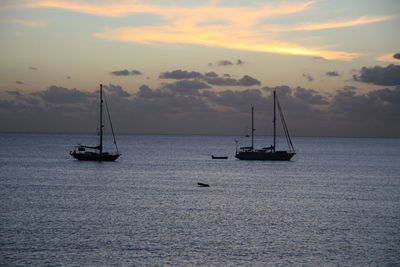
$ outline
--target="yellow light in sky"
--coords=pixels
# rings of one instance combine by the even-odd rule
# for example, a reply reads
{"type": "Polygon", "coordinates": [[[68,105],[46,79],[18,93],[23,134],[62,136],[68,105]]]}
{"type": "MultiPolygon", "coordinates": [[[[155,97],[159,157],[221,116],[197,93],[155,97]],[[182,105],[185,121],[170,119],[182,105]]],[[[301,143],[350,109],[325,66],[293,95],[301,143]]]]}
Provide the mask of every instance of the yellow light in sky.
{"type": "Polygon", "coordinates": [[[163,43],[174,44],[179,43],[212,46],[238,50],[297,55],[320,57],[331,60],[343,60],[348,61],[360,56],[359,53],[341,51],[327,50],[316,47],[306,47],[288,42],[278,33],[284,31],[307,31],[356,26],[390,19],[394,16],[378,17],[362,17],[345,21],[323,22],[290,27],[279,25],[271,25],[259,24],[264,20],[271,17],[286,16],[307,11],[312,7],[315,1],[296,2],[288,4],[266,4],[250,6],[220,6],[213,2],[200,6],[189,7],[173,5],[166,5],[146,4],[140,0],[120,1],[96,4],[87,3],[80,1],[67,1],[55,0],[51,1],[33,0],[16,6],[18,7],[33,8],[60,8],[93,15],[114,17],[138,13],[154,14],[162,17],[166,20],[166,24],[157,26],[110,28],[94,34],[98,38],[147,44],[158,44],[163,43]]]}
{"type": "Polygon", "coordinates": [[[386,54],[382,56],[379,56],[376,60],[378,61],[385,62],[400,63],[400,59],[394,58],[393,53],[389,53],[391,54],[386,54]]]}

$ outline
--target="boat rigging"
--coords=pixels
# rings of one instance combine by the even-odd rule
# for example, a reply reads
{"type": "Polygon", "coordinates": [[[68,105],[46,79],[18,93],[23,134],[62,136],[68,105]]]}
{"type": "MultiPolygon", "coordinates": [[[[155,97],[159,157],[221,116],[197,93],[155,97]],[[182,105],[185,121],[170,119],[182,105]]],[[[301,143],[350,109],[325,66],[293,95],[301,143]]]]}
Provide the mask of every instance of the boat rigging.
{"type": "Polygon", "coordinates": [[[286,161],[290,160],[296,153],[292,143],[286,123],[283,114],[280,104],[275,91],[273,93],[274,98],[273,119],[273,145],[259,149],[254,149],[254,131],[255,133],[254,124],[254,107],[251,108],[251,146],[243,147],[238,148],[236,140],[236,150],[235,157],[241,160],[265,160],[286,161]],[[278,108],[279,113],[284,131],[289,150],[276,150],[276,108],[278,108]]]}
{"type": "Polygon", "coordinates": [[[102,84],[100,84],[100,112],[99,135],[99,145],[95,146],[89,146],[78,144],[73,151],[70,151],[70,155],[79,160],[92,161],[114,161],[121,155],[118,150],[117,144],[108,107],[107,101],[105,101],[107,113],[109,119],[110,127],[112,132],[114,144],[116,149],[116,153],[103,152],[103,131],[104,127],[103,122],[103,91],[102,84]]]}

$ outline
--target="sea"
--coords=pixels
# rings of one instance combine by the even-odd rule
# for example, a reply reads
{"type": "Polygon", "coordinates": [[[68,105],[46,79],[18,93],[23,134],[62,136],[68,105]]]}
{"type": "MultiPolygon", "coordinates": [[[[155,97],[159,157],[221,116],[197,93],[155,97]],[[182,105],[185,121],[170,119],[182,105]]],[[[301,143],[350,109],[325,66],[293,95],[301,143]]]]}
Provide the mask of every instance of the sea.
{"type": "MultiPolygon", "coordinates": [[[[68,153],[77,143],[95,145],[98,137],[88,134],[42,134],[0,133],[0,266],[400,266],[400,139],[313,137],[293,137],[296,154],[290,162],[242,161],[235,159],[235,138],[242,145],[249,145],[250,139],[234,136],[183,135],[117,135],[118,148],[122,156],[114,162],[86,162],[73,159],[68,153]],[[210,155],[230,157],[224,160],[213,160],[210,155]],[[205,183],[210,187],[198,187],[198,182],[205,183]]],[[[258,147],[271,145],[271,137],[256,137],[255,143],[258,147]]],[[[285,144],[279,139],[279,145],[285,144]]]]}

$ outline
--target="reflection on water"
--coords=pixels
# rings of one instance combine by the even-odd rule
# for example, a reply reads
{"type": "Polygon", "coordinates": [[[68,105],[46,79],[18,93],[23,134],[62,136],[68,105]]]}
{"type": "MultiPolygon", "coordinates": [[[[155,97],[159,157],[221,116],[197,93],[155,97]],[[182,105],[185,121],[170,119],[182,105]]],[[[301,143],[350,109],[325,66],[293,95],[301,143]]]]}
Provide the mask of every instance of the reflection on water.
{"type": "MultiPolygon", "coordinates": [[[[0,134],[0,185],[1,205],[0,259],[3,265],[106,265],[253,265],[370,266],[388,266],[400,263],[400,139],[293,138],[298,153],[291,162],[273,162],[241,161],[234,159],[235,136],[122,135],[117,137],[122,155],[116,162],[82,162],[74,160],[67,153],[78,142],[86,143],[95,142],[95,137],[83,135],[0,134]],[[210,154],[230,156],[228,160],[212,160],[210,154]],[[197,182],[207,183],[211,187],[198,187],[197,182]]],[[[255,142],[268,144],[267,138],[260,138],[255,142]]]]}

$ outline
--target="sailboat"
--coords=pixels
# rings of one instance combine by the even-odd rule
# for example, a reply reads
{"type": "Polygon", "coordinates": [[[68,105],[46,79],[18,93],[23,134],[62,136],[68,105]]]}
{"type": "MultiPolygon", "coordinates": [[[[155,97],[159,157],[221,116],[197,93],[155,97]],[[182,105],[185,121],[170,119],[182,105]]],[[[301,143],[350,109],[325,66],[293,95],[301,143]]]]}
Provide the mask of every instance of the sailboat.
{"type": "Polygon", "coordinates": [[[236,144],[236,152],[235,157],[241,160],[267,160],[284,161],[288,161],[296,154],[289,133],[277,96],[275,91],[273,92],[274,98],[273,126],[273,145],[259,149],[254,149],[254,107],[251,108],[252,121],[251,138],[251,146],[245,147],[240,147],[239,150],[236,144]],[[282,123],[285,135],[289,150],[276,150],[276,107],[278,107],[279,113],[282,123]]]}
{"type": "Polygon", "coordinates": [[[103,93],[102,84],[100,84],[100,113],[99,136],[99,146],[89,146],[78,144],[73,151],[70,151],[70,155],[79,160],[92,161],[114,161],[121,155],[118,151],[118,148],[116,142],[114,131],[112,125],[111,119],[108,108],[107,102],[105,100],[107,112],[113,137],[114,143],[116,149],[116,153],[111,153],[103,151],[103,127],[104,129],[103,120],[103,93]]]}

